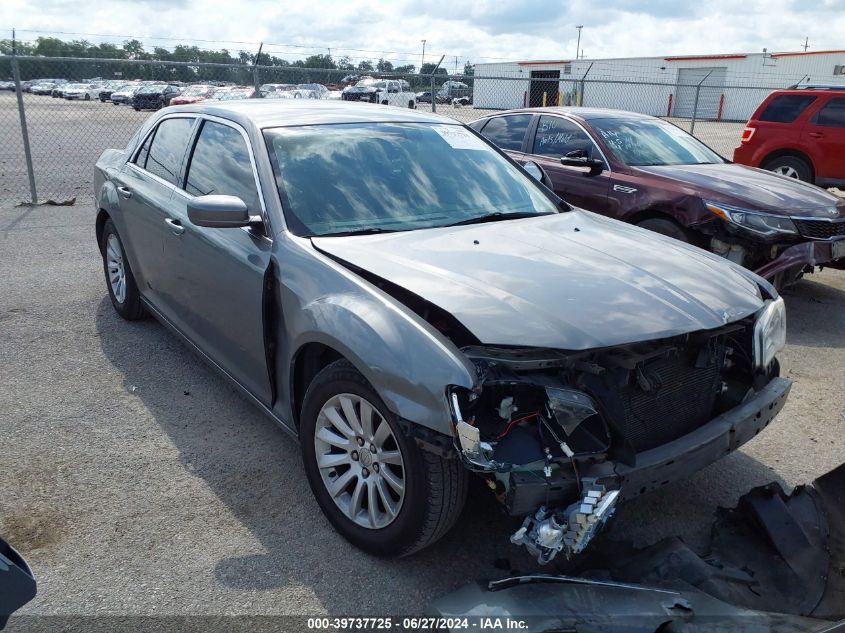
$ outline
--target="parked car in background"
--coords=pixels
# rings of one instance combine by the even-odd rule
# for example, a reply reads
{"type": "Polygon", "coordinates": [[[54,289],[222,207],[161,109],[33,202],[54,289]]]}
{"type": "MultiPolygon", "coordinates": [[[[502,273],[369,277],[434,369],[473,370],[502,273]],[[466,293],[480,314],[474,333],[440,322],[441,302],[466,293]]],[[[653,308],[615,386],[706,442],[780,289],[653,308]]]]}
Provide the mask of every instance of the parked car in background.
{"type": "Polygon", "coordinates": [[[688,133],[666,121],[646,115],[606,109],[553,107],[503,112],[482,118],[469,125],[521,162],[531,161],[544,169],[555,192],[570,203],[704,248],[751,269],[782,286],[820,265],[845,269],[845,200],[816,187],[789,178],[729,162],[688,133]]]}
{"type": "Polygon", "coordinates": [[[452,80],[448,80],[442,84],[438,90],[438,95],[446,101],[451,103],[455,99],[463,99],[471,97],[471,91],[468,85],[462,82],[452,80]]]}
{"type": "Polygon", "coordinates": [[[100,88],[97,84],[74,83],[63,85],[61,90],[63,98],[69,100],[82,100],[89,101],[93,99],[99,99],[99,94],[100,88]]]}
{"type": "Polygon", "coordinates": [[[410,85],[406,80],[388,79],[378,79],[368,76],[360,78],[355,85],[345,87],[342,92],[342,99],[348,101],[361,101],[414,109],[416,105],[416,94],[410,90],[410,85]]]}
{"type": "Polygon", "coordinates": [[[735,162],[773,171],[782,175],[826,187],[831,186],[845,187],[845,86],[805,85],[786,90],[775,90],[759,105],[747,123],[733,157],[735,162]]]}
{"type": "Polygon", "coordinates": [[[215,87],[207,84],[195,84],[185,87],[181,94],[170,99],[170,105],[183,105],[200,102],[210,97],[215,92],[215,87]]]}
{"type": "MultiPolygon", "coordinates": [[[[432,93],[429,91],[422,92],[416,92],[416,99],[417,103],[432,103],[432,93]]],[[[435,100],[437,104],[447,103],[447,99],[443,97],[438,94],[435,94],[435,100]]]]}
{"type": "Polygon", "coordinates": [[[156,110],[168,106],[171,99],[181,94],[181,89],[177,86],[172,84],[158,83],[142,85],[133,93],[131,100],[132,107],[137,111],[145,109],[151,109],[156,110]]]}
{"type": "Polygon", "coordinates": [[[7,91],[15,91],[16,87],[14,81],[0,81],[0,90],[7,91]]]}
{"type": "Polygon", "coordinates": [[[110,99],[114,105],[129,104],[134,94],[141,86],[141,84],[136,82],[131,82],[123,85],[112,92],[110,99]]]}
{"type": "Polygon", "coordinates": [[[111,96],[114,91],[119,89],[127,84],[125,80],[110,80],[101,85],[98,92],[98,97],[100,101],[104,103],[111,100],[111,96]]]}
{"type": "Polygon", "coordinates": [[[29,92],[36,95],[50,95],[54,89],[60,89],[60,86],[58,84],[51,82],[44,82],[32,85],[29,92]]]}
{"type": "Polygon", "coordinates": [[[286,92],[295,88],[296,84],[272,83],[259,85],[259,96],[262,98],[274,98],[278,96],[278,93],[286,92]]]}
{"type": "Polygon", "coordinates": [[[453,119],[402,109],[329,101],[255,99],[172,107],[148,118],[126,149],[105,150],[94,168],[95,223],[107,292],[118,315],[131,321],[151,313],[175,331],[286,431],[299,436],[305,475],[321,509],[339,532],[357,546],[382,556],[408,555],[438,540],[457,522],[472,471],[481,477],[510,514],[527,518],[510,542],[524,544],[542,562],[583,552],[622,497],[634,498],[699,470],[733,451],[765,429],[785,404],[792,382],[780,377],[776,355],[785,343],[785,305],[772,286],[746,269],[672,239],[568,206],[486,141],[453,119]]]}
{"type": "Polygon", "coordinates": [[[207,100],[212,101],[227,101],[253,98],[256,93],[254,87],[246,86],[229,86],[216,89],[207,100]]]}

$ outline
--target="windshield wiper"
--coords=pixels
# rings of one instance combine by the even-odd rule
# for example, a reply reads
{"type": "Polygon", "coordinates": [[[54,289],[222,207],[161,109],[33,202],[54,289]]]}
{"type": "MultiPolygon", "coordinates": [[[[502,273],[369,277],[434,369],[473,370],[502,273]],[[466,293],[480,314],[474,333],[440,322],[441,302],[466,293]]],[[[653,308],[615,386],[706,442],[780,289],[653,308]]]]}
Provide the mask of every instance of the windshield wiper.
{"type": "Polygon", "coordinates": [[[447,227],[477,224],[502,220],[515,219],[545,215],[544,213],[528,212],[523,211],[521,212],[495,212],[463,220],[449,224],[443,225],[447,227]]]}
{"type": "Polygon", "coordinates": [[[337,232],[311,235],[314,237],[338,237],[358,235],[365,235],[387,233],[397,232],[397,229],[387,229],[379,227],[366,227],[368,228],[363,228],[337,232]]]}

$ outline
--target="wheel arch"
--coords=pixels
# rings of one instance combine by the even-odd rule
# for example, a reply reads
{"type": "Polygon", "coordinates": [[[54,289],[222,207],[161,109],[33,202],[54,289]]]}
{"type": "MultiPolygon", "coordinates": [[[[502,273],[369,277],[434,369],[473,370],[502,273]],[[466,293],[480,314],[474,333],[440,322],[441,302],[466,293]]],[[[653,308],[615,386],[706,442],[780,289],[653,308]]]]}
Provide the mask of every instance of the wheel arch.
{"type": "Polygon", "coordinates": [[[95,224],[95,232],[98,248],[102,254],[103,247],[102,240],[106,222],[112,218],[105,209],[101,208],[98,211],[95,224]]]}
{"type": "Polygon", "coordinates": [[[353,362],[332,346],[322,342],[309,342],[301,346],[293,356],[290,369],[290,388],[291,409],[295,428],[299,430],[300,420],[300,414],[306,392],[310,384],[321,370],[337,360],[345,360],[353,362]]]}

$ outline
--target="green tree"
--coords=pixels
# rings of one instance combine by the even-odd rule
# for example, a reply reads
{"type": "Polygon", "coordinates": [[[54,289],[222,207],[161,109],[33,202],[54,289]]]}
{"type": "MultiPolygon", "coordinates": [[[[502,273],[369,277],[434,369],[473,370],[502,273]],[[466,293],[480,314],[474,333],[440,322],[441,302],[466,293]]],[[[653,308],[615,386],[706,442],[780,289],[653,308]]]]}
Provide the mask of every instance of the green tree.
{"type": "Polygon", "coordinates": [[[377,63],[376,67],[379,73],[388,73],[393,71],[393,64],[389,61],[380,58],[377,63]]]}
{"type": "Polygon", "coordinates": [[[362,60],[357,67],[358,72],[373,72],[374,68],[372,62],[366,60],[362,60]]]}

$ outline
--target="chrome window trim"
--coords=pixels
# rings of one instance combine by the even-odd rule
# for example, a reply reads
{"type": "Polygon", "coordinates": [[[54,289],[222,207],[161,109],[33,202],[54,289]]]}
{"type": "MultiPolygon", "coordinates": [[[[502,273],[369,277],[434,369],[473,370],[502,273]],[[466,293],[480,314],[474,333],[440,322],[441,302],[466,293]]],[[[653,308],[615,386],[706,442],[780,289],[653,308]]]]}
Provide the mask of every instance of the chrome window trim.
{"type": "MultiPolygon", "coordinates": [[[[249,135],[243,127],[234,121],[213,115],[200,113],[197,117],[202,121],[210,121],[224,125],[234,129],[240,133],[246,144],[261,209],[261,217],[265,226],[263,235],[257,235],[247,227],[240,228],[255,237],[261,237],[271,242],[273,233],[266,205],[263,188],[261,184],[256,164],[254,148],[249,135]]],[[[180,187],[175,187],[176,191],[189,200],[196,197],[180,187]]],[[[196,138],[192,138],[191,153],[195,148],[195,143],[199,138],[201,127],[197,134],[196,138]]],[[[187,170],[184,177],[187,178],[187,170]]]]}

